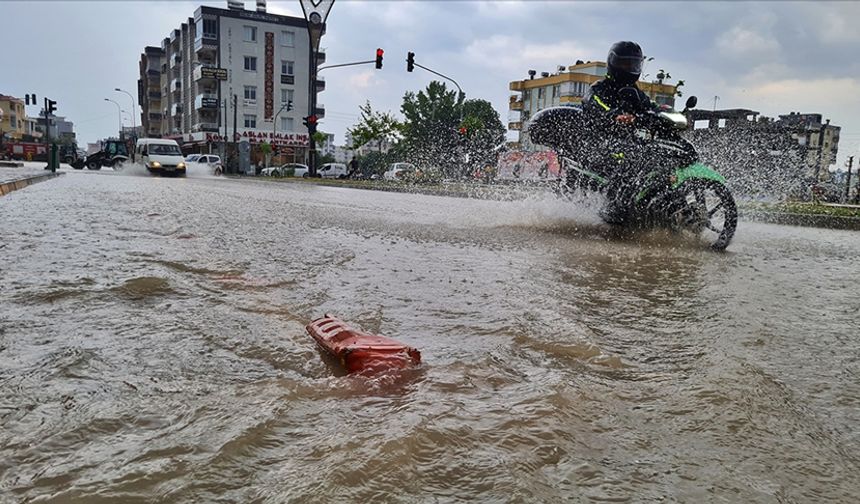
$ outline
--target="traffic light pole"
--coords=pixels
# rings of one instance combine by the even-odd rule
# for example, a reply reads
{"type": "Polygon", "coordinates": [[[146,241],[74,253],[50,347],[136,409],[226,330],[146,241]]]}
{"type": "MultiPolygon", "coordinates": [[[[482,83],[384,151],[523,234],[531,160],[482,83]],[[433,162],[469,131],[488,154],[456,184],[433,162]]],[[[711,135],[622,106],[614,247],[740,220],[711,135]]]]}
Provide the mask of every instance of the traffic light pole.
{"type": "MultiPolygon", "coordinates": [[[[453,83],[457,87],[459,94],[458,96],[459,100],[457,101],[464,100],[465,96],[459,84],[453,79],[445,75],[435,71],[417,63],[413,63],[413,65],[448,80],[453,83]]],[[[460,117],[461,123],[463,118],[462,115],[463,114],[462,107],[460,107],[460,117]]]]}
{"type": "Polygon", "coordinates": [[[46,159],[48,163],[45,169],[51,169],[52,165],[50,157],[50,137],[49,110],[48,99],[46,96],[44,99],[45,127],[45,149],[46,159]]]}

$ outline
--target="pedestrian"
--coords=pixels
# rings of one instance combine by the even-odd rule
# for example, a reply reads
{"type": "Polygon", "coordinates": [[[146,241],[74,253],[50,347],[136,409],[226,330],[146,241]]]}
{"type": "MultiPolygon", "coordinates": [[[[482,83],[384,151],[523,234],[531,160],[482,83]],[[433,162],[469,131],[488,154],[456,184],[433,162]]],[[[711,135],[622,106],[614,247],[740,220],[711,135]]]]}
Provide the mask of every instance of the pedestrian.
{"type": "Polygon", "coordinates": [[[348,173],[347,178],[355,178],[357,174],[358,170],[358,162],[356,157],[353,157],[349,163],[348,167],[349,169],[348,173]]]}

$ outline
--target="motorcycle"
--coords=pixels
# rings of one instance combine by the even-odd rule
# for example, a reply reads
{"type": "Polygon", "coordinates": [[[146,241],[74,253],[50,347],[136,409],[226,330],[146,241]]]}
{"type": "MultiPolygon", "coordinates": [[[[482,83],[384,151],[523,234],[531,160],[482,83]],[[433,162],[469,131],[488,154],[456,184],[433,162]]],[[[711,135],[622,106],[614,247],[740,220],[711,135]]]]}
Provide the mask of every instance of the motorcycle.
{"type": "MultiPolygon", "coordinates": [[[[712,249],[722,251],[729,245],[737,226],[737,206],[723,176],[700,161],[694,146],[679,134],[687,127],[686,110],[696,106],[696,97],[689,97],[684,112],[678,112],[667,106],[636,116],[635,140],[648,148],[648,152],[657,153],[660,161],[648,166],[636,179],[636,185],[629,207],[629,218],[624,224],[646,228],[664,227],[678,232],[685,231],[708,240],[712,249]]],[[[611,187],[609,178],[594,168],[588,169],[588,159],[594,159],[594,149],[600,150],[599,142],[590,142],[578,136],[578,132],[589,132],[591,128],[580,107],[561,106],[544,109],[534,115],[526,130],[532,143],[554,149],[562,163],[563,175],[560,190],[564,195],[578,189],[606,194],[611,187]]]]}

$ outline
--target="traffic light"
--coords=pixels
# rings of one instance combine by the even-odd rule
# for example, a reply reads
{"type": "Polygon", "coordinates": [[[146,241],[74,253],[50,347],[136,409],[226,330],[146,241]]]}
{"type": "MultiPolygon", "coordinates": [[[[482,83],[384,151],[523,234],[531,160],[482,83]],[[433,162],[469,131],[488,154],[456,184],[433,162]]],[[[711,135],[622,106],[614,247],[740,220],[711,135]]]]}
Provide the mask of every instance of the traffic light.
{"type": "Polygon", "coordinates": [[[376,52],[376,56],[375,65],[376,69],[381,69],[383,65],[383,56],[384,52],[382,48],[377,48],[376,52]]]}
{"type": "Polygon", "coordinates": [[[303,124],[307,127],[308,131],[311,135],[316,132],[317,122],[317,118],[314,114],[303,118],[303,124]]]}
{"type": "Polygon", "coordinates": [[[291,111],[293,108],[293,104],[292,100],[288,100],[287,105],[286,111],[291,111]]]}
{"type": "Polygon", "coordinates": [[[56,106],[57,102],[54,100],[47,99],[47,106],[46,111],[47,109],[47,114],[51,114],[57,110],[56,106]]]}
{"type": "Polygon", "coordinates": [[[407,59],[407,71],[411,73],[414,69],[414,53],[412,52],[408,52],[407,59]]]}
{"type": "Polygon", "coordinates": [[[462,136],[466,136],[467,132],[467,128],[465,126],[461,126],[458,130],[458,133],[462,136]]]}
{"type": "Polygon", "coordinates": [[[26,105],[36,105],[37,103],[35,94],[27,94],[26,93],[25,98],[26,105]]]}

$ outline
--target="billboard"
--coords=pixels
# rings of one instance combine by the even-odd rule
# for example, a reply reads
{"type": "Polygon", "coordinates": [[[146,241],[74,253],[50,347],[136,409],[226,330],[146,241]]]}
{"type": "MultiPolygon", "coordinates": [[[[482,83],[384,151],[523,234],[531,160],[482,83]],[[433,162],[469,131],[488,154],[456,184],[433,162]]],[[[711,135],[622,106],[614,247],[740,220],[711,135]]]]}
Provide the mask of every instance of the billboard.
{"type": "Polygon", "coordinates": [[[500,156],[496,178],[502,180],[518,180],[537,181],[556,180],[560,178],[561,172],[561,166],[557,154],[553,151],[511,151],[500,156]]]}

